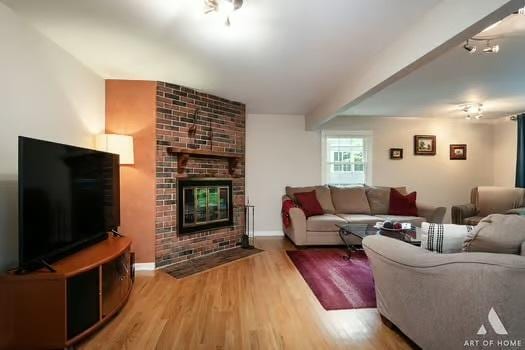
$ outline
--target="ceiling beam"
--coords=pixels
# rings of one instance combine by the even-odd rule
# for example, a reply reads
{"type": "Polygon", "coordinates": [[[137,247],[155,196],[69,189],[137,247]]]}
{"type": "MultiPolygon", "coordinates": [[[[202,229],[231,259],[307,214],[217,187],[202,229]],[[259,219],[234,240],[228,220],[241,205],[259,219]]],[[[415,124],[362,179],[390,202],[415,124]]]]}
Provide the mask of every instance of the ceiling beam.
{"type": "Polygon", "coordinates": [[[465,40],[477,34],[493,23],[507,16],[525,4],[522,0],[443,0],[420,18],[413,26],[384,49],[379,55],[370,58],[370,62],[365,68],[350,74],[347,80],[328,96],[316,107],[306,115],[306,129],[311,130],[318,129],[325,123],[347,109],[379,91],[452,48],[460,44],[465,40]]]}

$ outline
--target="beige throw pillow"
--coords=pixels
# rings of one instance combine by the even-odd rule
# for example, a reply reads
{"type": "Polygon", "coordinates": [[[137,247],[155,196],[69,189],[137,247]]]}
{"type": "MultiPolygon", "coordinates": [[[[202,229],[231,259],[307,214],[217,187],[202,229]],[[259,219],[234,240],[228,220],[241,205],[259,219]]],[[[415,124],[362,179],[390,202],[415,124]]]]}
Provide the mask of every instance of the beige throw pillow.
{"type": "Polygon", "coordinates": [[[464,251],[471,252],[483,252],[509,254],[521,254],[522,245],[525,240],[525,217],[514,215],[492,214],[482,219],[476,227],[466,236],[464,244],[464,251]]]}
{"type": "Polygon", "coordinates": [[[369,203],[366,195],[365,188],[360,186],[358,187],[334,187],[330,186],[331,191],[332,195],[332,199],[335,209],[336,213],[353,214],[371,214],[369,203]]]}
{"type": "MultiPolygon", "coordinates": [[[[389,213],[390,191],[391,187],[366,187],[366,193],[370,208],[371,213],[374,215],[386,215],[389,213]]],[[[396,187],[395,189],[402,194],[406,196],[407,192],[405,187],[396,187]]]]}
{"type": "Polygon", "coordinates": [[[316,197],[320,204],[323,209],[324,213],[329,214],[335,214],[335,209],[332,200],[330,189],[327,185],[323,186],[319,186],[299,187],[294,187],[286,186],[285,191],[286,195],[295,201],[295,193],[310,192],[314,190],[316,191],[316,197]]]}

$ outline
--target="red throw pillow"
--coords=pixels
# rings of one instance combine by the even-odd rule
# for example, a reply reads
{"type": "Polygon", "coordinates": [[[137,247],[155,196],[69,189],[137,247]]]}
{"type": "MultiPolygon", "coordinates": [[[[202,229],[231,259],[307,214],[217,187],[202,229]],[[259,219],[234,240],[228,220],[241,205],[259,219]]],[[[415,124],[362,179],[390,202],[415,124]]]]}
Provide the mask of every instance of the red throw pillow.
{"type": "Polygon", "coordinates": [[[297,202],[305,214],[307,218],[311,216],[319,215],[323,215],[324,212],[316,196],[315,190],[309,192],[295,193],[294,195],[297,202]]]}
{"type": "Polygon", "coordinates": [[[405,196],[395,189],[391,188],[390,194],[389,215],[412,216],[418,216],[416,201],[417,192],[413,192],[405,196]]]}

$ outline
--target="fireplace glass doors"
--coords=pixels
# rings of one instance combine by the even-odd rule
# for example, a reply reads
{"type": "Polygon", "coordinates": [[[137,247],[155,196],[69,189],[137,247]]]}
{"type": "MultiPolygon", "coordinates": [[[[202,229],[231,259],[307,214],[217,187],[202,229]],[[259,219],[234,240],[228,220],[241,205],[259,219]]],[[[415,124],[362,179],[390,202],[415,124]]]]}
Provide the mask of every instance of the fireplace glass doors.
{"type": "Polygon", "coordinates": [[[182,180],[178,180],[178,218],[178,233],[189,233],[214,229],[233,225],[232,186],[231,180],[197,179],[186,179],[182,180]]]}

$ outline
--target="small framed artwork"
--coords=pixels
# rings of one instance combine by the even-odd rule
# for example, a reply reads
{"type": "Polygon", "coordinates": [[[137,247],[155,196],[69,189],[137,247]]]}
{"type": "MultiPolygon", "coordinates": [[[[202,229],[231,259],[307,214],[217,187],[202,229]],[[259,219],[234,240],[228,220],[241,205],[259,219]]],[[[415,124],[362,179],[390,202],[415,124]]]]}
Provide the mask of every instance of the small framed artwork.
{"type": "Polygon", "coordinates": [[[450,160],[466,160],[467,158],[467,145],[465,144],[451,144],[450,147],[450,160]]]}
{"type": "Polygon", "coordinates": [[[390,159],[397,160],[403,159],[403,149],[401,148],[390,148],[390,159]]]}
{"type": "Polygon", "coordinates": [[[432,135],[414,135],[414,155],[436,155],[436,136],[432,135]]]}

